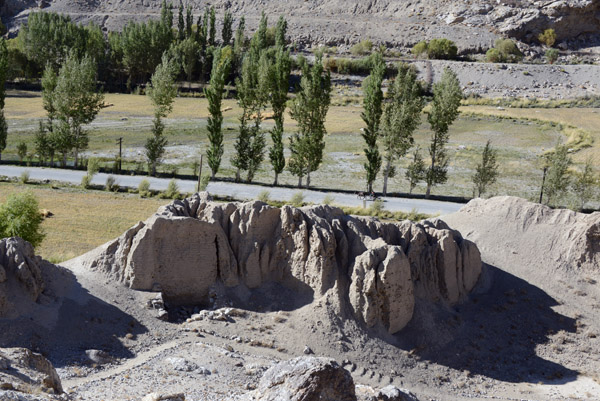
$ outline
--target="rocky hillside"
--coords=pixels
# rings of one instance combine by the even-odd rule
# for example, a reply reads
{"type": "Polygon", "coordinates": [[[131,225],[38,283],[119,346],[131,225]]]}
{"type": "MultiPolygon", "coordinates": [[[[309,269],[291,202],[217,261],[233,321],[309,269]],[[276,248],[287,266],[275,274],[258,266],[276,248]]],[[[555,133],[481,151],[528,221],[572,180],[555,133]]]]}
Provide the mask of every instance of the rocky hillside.
{"type": "MultiPolygon", "coordinates": [[[[421,40],[439,37],[446,37],[456,41],[462,52],[476,52],[486,50],[498,36],[510,36],[528,43],[535,43],[538,33],[549,27],[555,28],[560,43],[565,48],[579,48],[591,45],[598,36],[600,3],[592,0],[533,1],[529,0],[479,0],[475,1],[443,0],[417,0],[411,1],[389,0],[334,0],[325,2],[313,0],[300,1],[256,0],[216,0],[211,2],[221,15],[226,9],[232,11],[235,17],[247,16],[249,30],[255,29],[261,11],[265,11],[273,20],[279,15],[285,15],[289,22],[291,39],[301,45],[327,44],[343,47],[366,38],[393,47],[408,47],[421,40]]],[[[109,30],[119,30],[129,19],[142,20],[158,16],[161,0],[136,1],[130,0],[103,1],[31,0],[5,0],[0,2],[3,21],[14,29],[25,20],[29,11],[41,9],[69,14],[76,20],[85,23],[92,20],[109,30]]],[[[200,15],[207,2],[198,0],[190,0],[195,16],[200,15]]]]}

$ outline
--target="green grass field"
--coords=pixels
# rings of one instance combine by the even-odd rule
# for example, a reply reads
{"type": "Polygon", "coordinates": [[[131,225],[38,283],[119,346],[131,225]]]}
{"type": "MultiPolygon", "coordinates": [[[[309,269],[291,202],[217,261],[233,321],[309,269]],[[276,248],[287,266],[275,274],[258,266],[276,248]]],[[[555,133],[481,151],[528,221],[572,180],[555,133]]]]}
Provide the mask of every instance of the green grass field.
{"type": "MultiPolygon", "coordinates": [[[[445,184],[434,188],[433,193],[446,195],[471,196],[473,189],[471,178],[483,147],[489,138],[499,151],[501,175],[497,184],[491,188],[490,194],[508,194],[533,199],[537,196],[542,175],[540,156],[559,141],[566,142],[574,129],[583,132],[593,141],[592,146],[574,153],[574,159],[579,163],[591,154],[599,167],[600,133],[600,116],[592,109],[510,109],[500,110],[491,106],[474,105],[462,107],[463,113],[451,128],[448,149],[450,158],[449,181],[445,184]]],[[[113,160],[117,154],[116,140],[122,136],[126,166],[131,167],[136,162],[143,164],[143,145],[150,134],[152,107],[147,97],[138,95],[107,94],[105,100],[108,106],[102,110],[94,123],[88,128],[90,140],[88,155],[113,160]]],[[[326,123],[328,132],[323,163],[320,169],[311,176],[312,185],[326,188],[364,190],[364,144],[359,131],[364,126],[360,116],[362,109],[357,103],[348,105],[331,106],[326,123]]],[[[175,167],[179,173],[191,173],[191,167],[208,145],[206,131],[207,103],[203,98],[177,98],[172,113],[166,121],[169,144],[162,170],[170,172],[175,167]]],[[[2,157],[16,159],[16,145],[25,140],[31,152],[39,119],[44,117],[40,94],[32,92],[10,92],[6,100],[5,112],[9,126],[8,146],[2,157]]],[[[230,163],[237,131],[239,108],[234,100],[224,100],[225,155],[219,175],[233,177],[236,173],[230,163]]],[[[390,192],[408,192],[407,183],[404,177],[404,169],[409,160],[403,159],[398,162],[398,174],[389,183],[390,192]]],[[[425,157],[430,134],[428,125],[424,117],[415,137],[416,144],[422,146],[425,157]]],[[[273,177],[267,157],[256,177],[257,182],[272,183],[273,177]]],[[[287,115],[285,144],[295,129],[295,122],[287,115]]],[[[294,185],[298,179],[285,171],[280,178],[280,182],[294,185]]],[[[263,123],[263,129],[271,129],[273,122],[268,120],[263,123]]],[[[415,191],[423,194],[425,185],[419,185],[415,191]]],[[[382,189],[381,177],[374,186],[378,190],[382,189]]]]}

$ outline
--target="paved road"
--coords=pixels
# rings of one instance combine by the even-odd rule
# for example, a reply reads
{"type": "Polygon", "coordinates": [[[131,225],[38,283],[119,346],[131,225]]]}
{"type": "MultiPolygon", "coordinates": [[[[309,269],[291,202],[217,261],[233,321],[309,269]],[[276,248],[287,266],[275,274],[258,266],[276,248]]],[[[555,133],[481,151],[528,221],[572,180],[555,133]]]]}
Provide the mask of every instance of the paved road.
{"type": "MultiPolygon", "coordinates": [[[[224,182],[210,182],[207,189],[212,194],[222,196],[231,196],[239,200],[256,199],[260,192],[265,190],[269,191],[271,200],[287,201],[300,190],[286,188],[266,187],[255,185],[239,184],[224,182]]],[[[418,199],[393,198],[385,197],[385,210],[410,212],[413,208],[422,213],[443,215],[457,211],[464,205],[457,203],[418,199]]],[[[23,171],[28,171],[32,180],[54,180],[76,184],[80,184],[85,172],[79,171],[58,169],[12,166],[0,166],[0,176],[15,177],[20,177],[23,171]]],[[[334,196],[334,204],[346,206],[362,206],[363,202],[352,194],[330,192],[330,193],[303,189],[305,202],[321,203],[326,195],[334,196]]],[[[170,179],[158,178],[143,176],[135,176],[115,175],[117,184],[124,187],[137,188],[141,180],[148,179],[153,190],[162,190],[166,189],[170,179]]],[[[194,192],[196,187],[196,182],[189,180],[177,180],[181,192],[194,192]]],[[[104,185],[109,174],[99,173],[92,180],[92,184],[104,185]]],[[[371,202],[366,202],[367,207],[371,202]]]]}

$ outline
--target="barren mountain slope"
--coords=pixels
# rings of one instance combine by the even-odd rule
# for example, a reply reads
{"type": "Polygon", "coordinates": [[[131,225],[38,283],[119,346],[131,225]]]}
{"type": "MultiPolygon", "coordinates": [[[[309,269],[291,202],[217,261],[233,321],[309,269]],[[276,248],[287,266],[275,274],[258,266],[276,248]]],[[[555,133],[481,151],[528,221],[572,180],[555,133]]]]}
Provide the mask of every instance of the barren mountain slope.
{"type": "MultiPolygon", "coordinates": [[[[220,15],[228,8],[238,18],[243,15],[247,16],[249,29],[255,29],[261,11],[265,11],[273,20],[279,15],[285,15],[289,22],[291,39],[299,44],[318,44],[341,45],[353,43],[366,38],[395,47],[409,46],[421,40],[439,37],[446,37],[456,41],[461,51],[479,51],[487,49],[499,34],[511,36],[527,42],[535,41],[538,33],[549,27],[556,29],[559,41],[567,41],[570,48],[586,46],[597,34],[600,23],[598,16],[600,3],[590,0],[566,0],[549,2],[508,0],[499,1],[419,0],[412,1],[382,0],[281,1],[277,0],[217,0],[210,2],[191,0],[190,4],[196,16],[200,15],[206,4],[214,5],[220,15]]],[[[110,30],[119,30],[129,19],[142,20],[158,16],[161,0],[68,1],[64,0],[5,0],[1,9],[3,20],[12,22],[13,27],[24,21],[28,12],[39,8],[69,14],[79,22],[95,21],[110,30]]]]}

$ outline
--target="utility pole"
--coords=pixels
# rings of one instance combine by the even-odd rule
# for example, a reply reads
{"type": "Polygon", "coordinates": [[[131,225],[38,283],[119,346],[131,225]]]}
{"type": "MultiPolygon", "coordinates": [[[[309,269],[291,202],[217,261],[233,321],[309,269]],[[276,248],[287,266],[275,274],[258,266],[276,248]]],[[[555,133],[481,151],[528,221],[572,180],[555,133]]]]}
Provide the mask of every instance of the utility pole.
{"type": "Polygon", "coordinates": [[[544,167],[543,170],[543,177],[541,189],[539,201],[540,204],[542,204],[544,187],[545,180],[548,167],[544,167]]]}
{"type": "Polygon", "coordinates": [[[122,167],[122,143],[123,137],[119,137],[121,138],[118,138],[117,142],[119,146],[119,150],[118,165],[118,172],[121,173],[122,167]]]}
{"type": "Polygon", "coordinates": [[[203,162],[203,154],[201,154],[199,167],[198,172],[197,191],[198,192],[200,192],[201,181],[203,162]]]}

